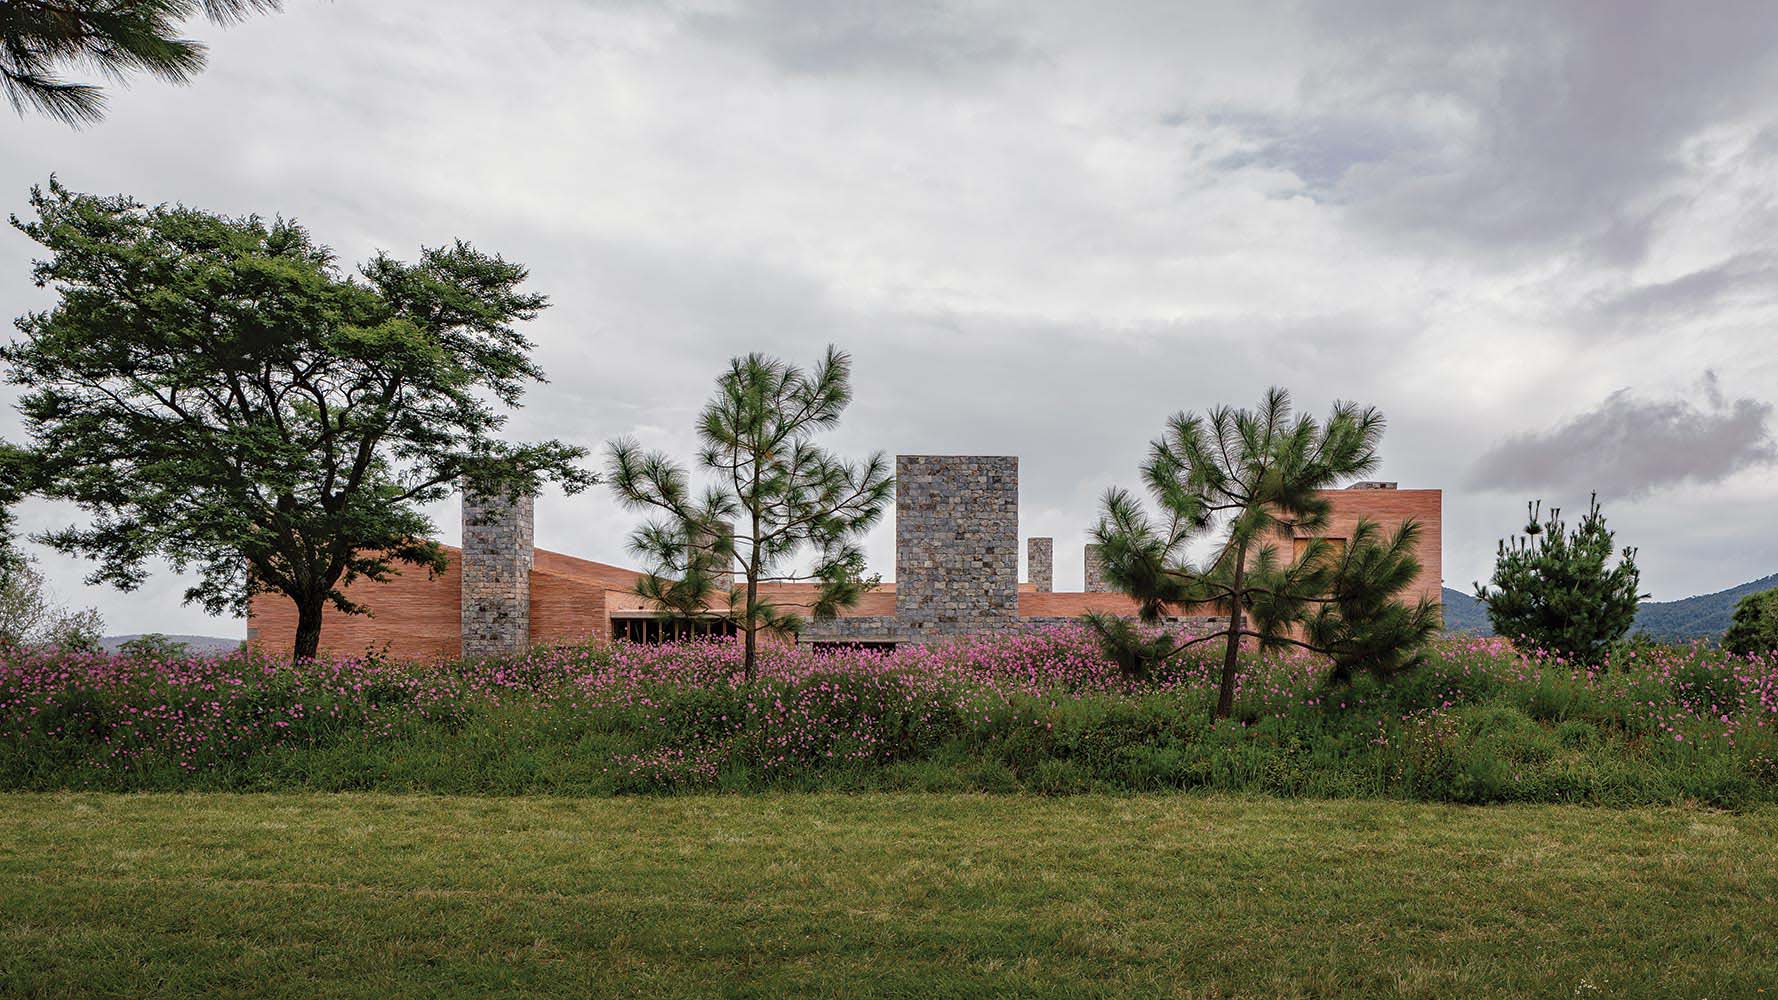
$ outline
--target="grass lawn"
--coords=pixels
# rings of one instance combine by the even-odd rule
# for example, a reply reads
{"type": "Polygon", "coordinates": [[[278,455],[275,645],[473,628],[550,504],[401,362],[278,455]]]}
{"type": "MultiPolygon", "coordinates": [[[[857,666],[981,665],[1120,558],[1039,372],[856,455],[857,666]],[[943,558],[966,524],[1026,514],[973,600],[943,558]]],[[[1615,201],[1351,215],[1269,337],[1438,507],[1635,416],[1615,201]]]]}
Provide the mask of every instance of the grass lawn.
{"type": "Polygon", "coordinates": [[[620,799],[474,798],[324,794],[204,795],[13,794],[0,796],[0,996],[663,996],[1712,997],[1778,996],[1778,810],[1736,815],[1684,809],[1609,810],[1558,806],[1473,808],[1367,801],[1334,802],[1173,796],[1053,798],[916,795],[781,795],[620,799]]]}

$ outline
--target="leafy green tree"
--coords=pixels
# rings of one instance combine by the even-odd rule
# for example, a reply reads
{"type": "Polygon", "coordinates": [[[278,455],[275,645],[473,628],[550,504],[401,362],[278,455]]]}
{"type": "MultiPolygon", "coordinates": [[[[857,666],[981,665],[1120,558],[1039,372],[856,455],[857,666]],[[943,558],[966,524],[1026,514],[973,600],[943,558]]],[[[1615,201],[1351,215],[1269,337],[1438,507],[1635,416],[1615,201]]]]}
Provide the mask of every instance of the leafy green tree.
{"type": "Polygon", "coordinates": [[[1476,585],[1475,596],[1485,604],[1496,634],[1526,641],[1587,665],[1602,663],[1611,647],[1632,627],[1641,598],[1635,548],[1624,547],[1613,566],[1614,533],[1608,528],[1595,494],[1586,515],[1571,532],[1555,507],[1540,524],[1541,502],[1528,503],[1528,522],[1522,536],[1500,541],[1491,586],[1476,585]]]}
{"type": "Polygon", "coordinates": [[[883,454],[875,452],[856,465],[836,457],[814,443],[816,433],[836,426],[851,397],[849,356],[830,346],[823,360],[809,371],[757,353],[733,359],[700,417],[698,463],[711,477],[702,496],[694,496],[686,471],[662,453],[643,453],[634,441],[621,438],[609,447],[608,478],[624,505],[659,513],[633,534],[631,549],[653,565],[637,592],[674,617],[714,617],[732,622],[744,640],[744,676],[755,675],[757,638],[760,633],[792,633],[803,627],[802,612],[829,619],[878,582],[864,576],[864,558],[857,541],[882,516],[895,484],[883,454]],[[812,596],[804,603],[777,600],[760,589],[763,583],[813,582],[812,596]],[[739,560],[741,576],[717,607],[714,598],[739,560]],[[796,560],[806,553],[813,558],[807,569],[798,571],[796,560]]]}
{"type": "Polygon", "coordinates": [[[45,581],[34,560],[9,547],[0,560],[0,655],[7,649],[52,646],[71,651],[90,651],[98,649],[104,621],[96,609],[69,608],[60,603],[45,581]]]}
{"type": "Polygon", "coordinates": [[[176,35],[183,22],[199,14],[218,24],[233,23],[253,13],[279,9],[279,0],[6,0],[0,3],[0,87],[15,110],[22,114],[27,106],[74,126],[103,118],[106,97],[97,85],[64,81],[62,73],[70,67],[88,66],[111,80],[124,81],[131,73],[144,72],[176,84],[186,82],[203,68],[206,56],[205,45],[176,35]]]}
{"type": "Polygon", "coordinates": [[[1128,624],[1097,614],[1088,618],[1115,657],[1135,669],[1147,669],[1201,643],[1224,643],[1216,718],[1232,712],[1241,643],[1251,639],[1262,649],[1295,645],[1330,657],[1332,680],[1343,681],[1358,669],[1388,676],[1422,663],[1424,643],[1439,629],[1439,607],[1424,598],[1409,606],[1395,599],[1420,574],[1413,552],[1420,528],[1410,519],[1389,535],[1369,521],[1359,523],[1343,548],[1316,538],[1295,553],[1294,537],[1324,529],[1332,505],[1319,492],[1374,469],[1384,421],[1378,410],[1338,403],[1323,423],[1293,413],[1288,393],[1274,387],[1256,410],[1213,409],[1203,416],[1181,412],[1169,420],[1164,436],[1154,441],[1141,475],[1160,513],[1152,519],[1136,497],[1123,489],[1108,490],[1094,538],[1102,547],[1107,583],[1138,601],[1140,621],[1151,624],[1204,607],[1216,608],[1227,624],[1198,637],[1143,636],[1128,624]],[[1220,539],[1206,561],[1193,562],[1186,549],[1218,527],[1220,539]]]}
{"type": "Polygon", "coordinates": [[[133,638],[121,644],[118,651],[122,656],[132,659],[145,660],[171,661],[186,658],[191,652],[188,644],[160,633],[147,633],[133,638]]]}
{"type": "Polygon", "coordinates": [[[31,193],[37,219],[13,223],[49,252],[33,266],[36,282],[57,291],[57,305],[17,320],[22,337],[0,350],[11,381],[24,389],[18,408],[30,435],[30,480],[37,492],[82,504],[91,520],[42,537],[52,547],[99,561],[91,580],[133,590],[145,577],[144,560],[157,553],[200,577],[184,596],[214,614],[242,614],[254,592],[280,592],[297,605],[296,657],[316,654],[324,607],[361,612],[342,590],[356,579],[385,580],[401,564],[441,572],[445,561],[421,506],[446,498],[462,482],[485,493],[520,494],[552,478],[574,492],[593,480],[575,464],[585,451],[556,441],[514,445],[495,437],[528,384],[543,379],[515,325],[544,309],[545,297],[520,290],[526,269],[458,242],[407,264],[378,253],[355,278],[341,274],[330,252],[292,221],[224,217],[185,207],[145,207],[129,198],[75,194],[53,182],[31,193]]]}
{"type": "Polygon", "coordinates": [[[1741,655],[1768,654],[1778,650],[1778,587],[1744,596],[1738,601],[1729,626],[1723,637],[1723,646],[1727,651],[1741,655]]]}

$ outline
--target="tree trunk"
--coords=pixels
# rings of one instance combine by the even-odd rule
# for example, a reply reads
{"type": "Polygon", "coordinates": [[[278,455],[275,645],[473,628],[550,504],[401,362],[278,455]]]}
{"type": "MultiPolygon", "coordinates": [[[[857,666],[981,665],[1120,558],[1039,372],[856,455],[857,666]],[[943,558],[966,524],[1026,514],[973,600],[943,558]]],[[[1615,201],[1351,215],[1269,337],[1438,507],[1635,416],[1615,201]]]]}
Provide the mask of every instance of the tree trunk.
{"type": "Polygon", "coordinates": [[[755,510],[751,518],[751,542],[747,570],[744,649],[744,678],[750,685],[755,678],[758,623],[756,612],[758,583],[761,571],[760,542],[760,518],[755,510]]]}
{"type": "Polygon", "coordinates": [[[1238,658],[1244,621],[1241,594],[1244,577],[1244,545],[1237,550],[1233,578],[1229,617],[1228,635],[1220,681],[1218,698],[1213,719],[1227,719],[1232,713],[1236,679],[1238,675],[1238,658]]]}
{"type": "MultiPolygon", "coordinates": [[[[745,626],[743,643],[744,647],[744,679],[750,684],[754,679],[756,664],[756,639],[757,627],[750,615],[745,626]]],[[[749,593],[748,600],[749,608],[752,604],[754,588],[751,584],[748,589],[749,593]]]]}
{"type": "Polygon", "coordinates": [[[298,610],[298,618],[294,642],[293,659],[299,660],[317,657],[321,631],[323,611],[325,606],[325,596],[295,598],[298,610]]]}

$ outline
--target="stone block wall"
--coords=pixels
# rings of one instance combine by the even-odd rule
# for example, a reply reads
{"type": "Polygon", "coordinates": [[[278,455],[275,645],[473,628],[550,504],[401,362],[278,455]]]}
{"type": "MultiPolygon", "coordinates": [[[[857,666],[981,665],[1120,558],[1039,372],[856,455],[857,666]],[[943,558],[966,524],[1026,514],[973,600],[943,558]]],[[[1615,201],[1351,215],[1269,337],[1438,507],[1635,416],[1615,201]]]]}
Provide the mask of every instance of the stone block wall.
{"type": "Polygon", "coordinates": [[[855,616],[830,619],[823,621],[809,621],[798,638],[798,642],[893,642],[906,638],[895,616],[855,616]]]}
{"type": "Polygon", "coordinates": [[[529,649],[531,573],[534,559],[534,501],[532,497],[480,496],[466,493],[463,500],[463,537],[461,567],[461,653],[468,658],[521,653],[529,649]]]}
{"type": "Polygon", "coordinates": [[[1110,590],[1104,579],[1104,562],[1101,545],[1088,543],[1084,548],[1085,560],[1085,576],[1084,591],[1090,593],[1104,593],[1110,590]]]}
{"type": "Polygon", "coordinates": [[[935,456],[901,455],[897,457],[896,618],[900,629],[913,639],[1003,630],[1018,625],[1018,459],[1014,456],[935,456]]]}
{"type": "Polygon", "coordinates": [[[1029,580],[1038,593],[1049,593],[1053,591],[1054,552],[1053,545],[1053,538],[1043,537],[1032,537],[1027,540],[1027,556],[1029,580]]]}

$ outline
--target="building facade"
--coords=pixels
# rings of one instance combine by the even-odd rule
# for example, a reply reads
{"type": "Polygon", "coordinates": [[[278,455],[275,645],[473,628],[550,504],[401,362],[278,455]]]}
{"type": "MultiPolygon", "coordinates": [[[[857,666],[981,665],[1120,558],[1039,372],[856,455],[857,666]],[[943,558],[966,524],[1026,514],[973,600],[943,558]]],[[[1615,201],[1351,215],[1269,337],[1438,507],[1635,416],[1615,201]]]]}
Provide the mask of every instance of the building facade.
{"type": "MultiPolygon", "coordinates": [[[[354,602],[371,609],[368,616],[348,616],[327,610],[320,645],[327,655],[353,655],[374,652],[406,660],[509,654],[533,647],[610,640],[657,641],[710,630],[706,627],[667,620],[634,592],[640,571],[536,548],[533,506],[530,498],[466,498],[463,509],[463,546],[447,551],[447,571],[436,576],[410,571],[381,583],[358,581],[347,591],[354,602]]],[[[1107,590],[1096,545],[1084,546],[1085,590],[1055,592],[1053,538],[1026,538],[1028,582],[1019,581],[1018,461],[1017,457],[901,455],[897,459],[895,582],[881,584],[834,620],[810,622],[799,641],[823,644],[888,644],[939,641],[965,635],[1006,632],[1072,620],[1089,611],[1133,615],[1134,601],[1107,590]]],[[[1320,536],[1340,543],[1363,518],[1390,530],[1411,517],[1422,525],[1418,554],[1423,572],[1403,598],[1439,597],[1442,567],[1441,490],[1398,490],[1393,483],[1363,483],[1326,494],[1333,511],[1320,536]]],[[[295,626],[294,608],[282,595],[260,594],[249,605],[248,646],[277,656],[291,649],[295,626]]],[[[813,599],[812,584],[764,584],[776,604],[792,609],[813,599]]],[[[1175,625],[1212,624],[1214,617],[1175,618],[1175,625]]]]}

